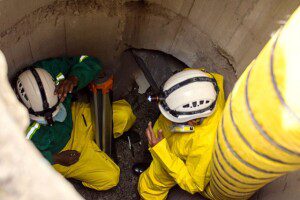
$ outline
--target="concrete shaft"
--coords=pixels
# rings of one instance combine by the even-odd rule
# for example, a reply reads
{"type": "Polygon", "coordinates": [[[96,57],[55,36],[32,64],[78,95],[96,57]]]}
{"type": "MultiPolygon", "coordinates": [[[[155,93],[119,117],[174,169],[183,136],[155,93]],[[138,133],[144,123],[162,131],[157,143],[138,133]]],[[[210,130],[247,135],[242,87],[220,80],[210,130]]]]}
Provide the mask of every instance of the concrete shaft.
{"type": "MultiPolygon", "coordinates": [[[[27,0],[25,2],[18,0],[1,0],[0,5],[0,47],[8,61],[8,73],[9,79],[21,68],[38,60],[50,57],[66,55],[85,54],[96,56],[102,60],[106,69],[117,71],[119,58],[128,47],[159,50],[172,55],[192,67],[204,67],[210,70],[214,70],[225,75],[226,83],[232,85],[245,68],[257,55],[272,34],[280,25],[300,4],[300,0],[255,0],[251,1],[235,0],[149,0],[142,1],[134,0],[27,0]]],[[[283,187],[285,192],[295,191],[295,187],[287,188],[287,182],[281,181],[281,186],[275,185],[277,193],[280,191],[279,199],[284,197],[283,187]]],[[[265,199],[275,191],[271,189],[262,195],[265,199]]],[[[298,177],[294,175],[289,177],[294,181],[298,177]]]]}

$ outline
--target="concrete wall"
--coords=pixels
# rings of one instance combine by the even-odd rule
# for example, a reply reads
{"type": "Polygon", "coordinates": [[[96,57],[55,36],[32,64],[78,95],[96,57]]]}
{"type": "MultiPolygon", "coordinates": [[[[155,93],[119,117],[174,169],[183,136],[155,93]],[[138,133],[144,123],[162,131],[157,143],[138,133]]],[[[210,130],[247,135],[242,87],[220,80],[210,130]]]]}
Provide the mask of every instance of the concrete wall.
{"type": "Polygon", "coordinates": [[[191,67],[205,67],[225,75],[226,83],[231,88],[238,77],[249,63],[259,52],[274,31],[280,26],[280,22],[285,20],[300,4],[300,0],[181,0],[150,0],[146,1],[112,0],[61,0],[57,1],[51,0],[0,0],[0,48],[7,57],[9,68],[8,74],[11,78],[19,69],[40,59],[56,56],[66,55],[85,54],[93,55],[101,59],[108,70],[117,71],[119,64],[119,59],[123,51],[131,47],[160,50],[176,57],[191,67]]]}
{"type": "Polygon", "coordinates": [[[272,32],[276,30],[300,4],[299,0],[223,0],[224,1],[216,0],[179,0],[175,1],[169,0],[150,0],[151,2],[156,3],[177,13],[187,18],[190,23],[205,34],[220,48],[224,50],[225,55],[229,55],[229,59],[233,63],[238,75],[240,75],[252,59],[255,58],[258,53],[269,39],[272,32]]]}
{"type": "Polygon", "coordinates": [[[300,171],[296,171],[296,172],[291,173],[281,177],[269,184],[255,194],[251,199],[252,200],[298,200],[300,196],[300,189],[299,185],[300,181],[300,171]]]}
{"type": "Polygon", "coordinates": [[[46,57],[67,54],[76,54],[84,52],[96,55],[102,59],[107,66],[115,66],[120,53],[128,46],[161,50],[173,55],[192,67],[197,67],[217,65],[221,67],[231,63],[239,76],[249,62],[253,59],[264,45],[273,31],[279,27],[280,21],[284,21],[295,9],[299,5],[300,0],[255,0],[251,1],[235,0],[176,0],[149,0],[150,5],[146,6],[138,1],[93,1],[89,0],[77,1],[29,0],[22,4],[17,0],[2,0],[0,4],[1,11],[0,20],[1,47],[9,58],[10,68],[18,68],[37,60],[46,57]]]}
{"type": "MultiPolygon", "coordinates": [[[[13,75],[16,70],[37,60],[51,56],[70,55],[85,53],[94,55],[102,59],[107,68],[116,68],[120,54],[128,47],[144,48],[160,50],[173,55],[191,67],[198,67],[217,68],[217,71],[224,73],[231,73],[235,72],[238,77],[250,61],[255,57],[271,35],[280,26],[280,21],[284,21],[296,8],[299,4],[300,0],[255,0],[251,1],[239,0],[158,0],[140,1],[116,0],[112,1],[82,0],[57,1],[51,0],[29,0],[22,4],[17,0],[1,0],[0,5],[0,45],[8,59],[10,68],[9,75],[13,75]]],[[[231,86],[236,80],[232,76],[228,81],[231,86]]]]}

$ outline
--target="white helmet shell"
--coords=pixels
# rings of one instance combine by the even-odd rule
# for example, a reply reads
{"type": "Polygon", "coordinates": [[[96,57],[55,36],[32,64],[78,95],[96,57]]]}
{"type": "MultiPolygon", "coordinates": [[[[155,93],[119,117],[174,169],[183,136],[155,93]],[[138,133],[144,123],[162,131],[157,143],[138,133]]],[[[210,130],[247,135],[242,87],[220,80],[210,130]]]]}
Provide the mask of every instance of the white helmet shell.
{"type": "Polygon", "coordinates": [[[166,96],[165,100],[159,103],[159,108],[162,114],[168,119],[173,122],[178,123],[183,123],[194,119],[201,118],[209,116],[214,112],[215,106],[216,101],[218,93],[218,88],[215,79],[210,77],[207,73],[199,70],[185,70],[177,73],[167,80],[163,87],[163,91],[166,96]]]}
{"type": "MultiPolygon", "coordinates": [[[[38,84],[36,79],[33,74],[31,70],[27,69],[18,76],[16,83],[16,91],[18,94],[20,100],[28,109],[32,109],[35,112],[40,112],[44,111],[42,95],[38,84]]],[[[55,88],[55,83],[51,75],[45,70],[41,68],[35,68],[36,71],[41,81],[45,92],[46,98],[50,108],[52,108],[58,104],[58,96],[54,94],[55,88]]],[[[41,120],[45,119],[44,116],[37,116],[31,113],[29,115],[32,120],[41,120]]],[[[59,106],[58,105],[52,114],[52,118],[57,114],[59,110],[59,106]]]]}

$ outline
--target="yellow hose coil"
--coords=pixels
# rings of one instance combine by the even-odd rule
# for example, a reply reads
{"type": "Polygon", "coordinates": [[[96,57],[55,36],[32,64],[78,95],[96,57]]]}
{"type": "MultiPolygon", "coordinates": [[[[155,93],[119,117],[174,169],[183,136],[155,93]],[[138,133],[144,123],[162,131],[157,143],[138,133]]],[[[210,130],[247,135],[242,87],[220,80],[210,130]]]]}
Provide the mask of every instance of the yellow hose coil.
{"type": "Polygon", "coordinates": [[[226,103],[222,119],[219,125],[213,158],[212,173],[210,188],[214,199],[248,199],[256,191],[268,183],[288,172],[300,169],[300,9],[299,7],[283,28],[278,31],[273,36],[255,60],[249,65],[236,84],[226,103]]]}

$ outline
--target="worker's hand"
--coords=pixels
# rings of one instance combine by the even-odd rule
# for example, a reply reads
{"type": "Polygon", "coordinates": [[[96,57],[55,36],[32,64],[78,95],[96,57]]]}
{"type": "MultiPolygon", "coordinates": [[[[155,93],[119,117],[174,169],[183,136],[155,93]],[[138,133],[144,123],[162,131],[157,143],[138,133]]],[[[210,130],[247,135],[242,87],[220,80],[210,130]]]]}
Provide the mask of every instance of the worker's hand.
{"type": "Polygon", "coordinates": [[[149,121],[148,126],[145,133],[147,137],[150,147],[154,147],[157,144],[162,140],[163,140],[164,136],[163,138],[162,130],[159,130],[157,135],[159,136],[157,137],[156,137],[154,132],[152,128],[152,123],[150,122],[149,121]]]}
{"type": "Polygon", "coordinates": [[[55,94],[57,94],[60,100],[60,102],[63,102],[65,99],[68,93],[72,93],[73,89],[77,86],[78,82],[78,78],[75,76],[70,76],[65,80],[61,81],[59,85],[57,86],[55,90],[55,94]]]}
{"type": "Polygon", "coordinates": [[[53,157],[54,164],[59,164],[65,166],[69,166],[74,164],[79,160],[80,154],[78,151],[74,150],[65,150],[67,151],[63,151],[57,154],[54,154],[53,157]]]}

